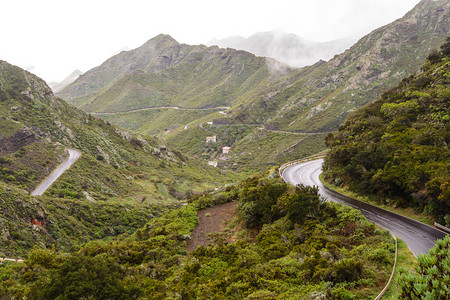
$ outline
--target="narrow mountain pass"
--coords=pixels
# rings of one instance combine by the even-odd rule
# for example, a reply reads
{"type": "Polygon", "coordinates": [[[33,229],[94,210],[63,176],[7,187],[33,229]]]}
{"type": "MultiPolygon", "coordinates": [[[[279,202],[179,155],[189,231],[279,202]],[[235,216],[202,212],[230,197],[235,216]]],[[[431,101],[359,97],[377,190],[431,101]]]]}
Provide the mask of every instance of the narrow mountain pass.
{"type": "Polygon", "coordinates": [[[404,241],[415,255],[428,252],[435,244],[436,240],[445,237],[445,233],[428,225],[422,223],[369,204],[351,198],[338,193],[328,188],[322,184],[319,178],[323,162],[323,158],[311,161],[295,164],[288,167],[282,172],[282,178],[293,185],[302,184],[312,186],[314,185],[319,187],[319,193],[329,201],[340,202],[344,204],[360,210],[366,217],[371,222],[387,230],[404,241]]]}
{"type": "Polygon", "coordinates": [[[68,149],[69,157],[60,165],[30,194],[33,196],[39,196],[43,194],[69,167],[81,156],[81,152],[77,150],[72,149],[68,149]]]}

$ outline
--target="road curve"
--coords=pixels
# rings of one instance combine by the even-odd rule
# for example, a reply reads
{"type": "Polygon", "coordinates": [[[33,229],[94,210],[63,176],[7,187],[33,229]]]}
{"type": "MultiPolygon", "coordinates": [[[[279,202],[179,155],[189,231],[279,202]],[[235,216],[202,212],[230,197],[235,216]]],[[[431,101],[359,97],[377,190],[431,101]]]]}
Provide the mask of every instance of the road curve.
{"type": "Polygon", "coordinates": [[[81,152],[77,150],[72,149],[68,149],[69,157],[61,164],[30,194],[33,196],[39,196],[43,194],[69,167],[81,156],[81,152]]]}
{"type": "Polygon", "coordinates": [[[314,185],[319,187],[319,193],[329,200],[343,203],[359,210],[365,215],[368,220],[377,225],[388,230],[394,235],[402,239],[416,256],[421,253],[428,253],[429,249],[435,245],[435,241],[444,237],[445,233],[428,225],[363,202],[351,198],[338,193],[328,188],[322,184],[319,178],[323,161],[323,159],[318,159],[293,165],[286,168],[282,174],[282,178],[287,182],[296,185],[301,183],[305,185],[314,185]]]}

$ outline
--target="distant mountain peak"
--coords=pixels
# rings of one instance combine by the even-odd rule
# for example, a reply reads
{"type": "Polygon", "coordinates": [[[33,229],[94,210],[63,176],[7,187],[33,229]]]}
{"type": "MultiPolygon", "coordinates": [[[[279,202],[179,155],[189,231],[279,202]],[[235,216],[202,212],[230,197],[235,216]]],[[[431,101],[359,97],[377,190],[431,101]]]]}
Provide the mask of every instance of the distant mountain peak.
{"type": "Polygon", "coordinates": [[[152,46],[153,48],[156,44],[156,46],[164,46],[169,47],[175,45],[179,45],[179,43],[173,38],[169,35],[165,34],[160,34],[156,36],[147,41],[146,43],[141,46],[142,47],[152,46]]]}
{"type": "Polygon", "coordinates": [[[66,86],[70,84],[83,74],[83,72],[77,69],[77,70],[74,71],[63,80],[62,81],[57,83],[53,82],[48,83],[51,88],[54,91],[52,92],[57,92],[64,88],[66,86]]]}

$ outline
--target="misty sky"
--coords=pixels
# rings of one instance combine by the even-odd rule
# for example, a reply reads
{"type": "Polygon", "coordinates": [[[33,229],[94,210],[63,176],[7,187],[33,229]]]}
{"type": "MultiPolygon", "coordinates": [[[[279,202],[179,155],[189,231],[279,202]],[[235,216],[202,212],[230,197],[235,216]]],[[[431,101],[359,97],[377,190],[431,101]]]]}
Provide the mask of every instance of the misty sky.
{"type": "Polygon", "coordinates": [[[312,41],[326,41],[356,35],[361,36],[402,16],[416,5],[420,0],[278,0],[274,1],[258,0],[229,0],[225,1],[203,0],[130,0],[124,1],[108,0],[9,0],[2,1],[0,22],[1,34],[0,59],[19,66],[36,74],[49,82],[62,80],[74,70],[79,69],[84,72],[100,64],[108,58],[122,50],[136,48],[151,38],[161,33],[169,34],[180,42],[190,44],[205,44],[214,37],[219,38],[236,35],[247,37],[257,32],[279,30],[291,33],[312,41]]]}

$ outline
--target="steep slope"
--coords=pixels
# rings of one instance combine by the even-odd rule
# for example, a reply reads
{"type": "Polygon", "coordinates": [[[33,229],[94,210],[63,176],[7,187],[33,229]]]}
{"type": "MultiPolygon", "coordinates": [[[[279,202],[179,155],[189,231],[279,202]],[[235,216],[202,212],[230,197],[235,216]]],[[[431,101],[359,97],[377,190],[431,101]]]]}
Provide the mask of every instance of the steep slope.
{"type": "Polygon", "coordinates": [[[85,110],[93,112],[117,112],[149,107],[172,106],[180,106],[188,108],[201,108],[206,107],[229,106],[235,103],[234,99],[255,87],[270,76],[263,58],[258,58],[248,53],[231,49],[221,49],[217,47],[195,46],[180,44],[167,35],[159,35],[138,48],[130,51],[122,52],[82,76],[75,82],[63,90],[58,95],[85,110]]]}
{"type": "Polygon", "coordinates": [[[169,149],[164,143],[153,138],[133,134],[89,115],[57,98],[43,80],[19,68],[0,60],[0,208],[1,212],[0,223],[0,253],[11,253],[23,251],[37,241],[47,244],[56,242],[57,246],[66,246],[90,239],[131,231],[152,215],[158,205],[169,205],[193,192],[212,188],[225,182],[223,174],[169,149]],[[43,197],[33,198],[27,194],[64,159],[66,147],[74,148],[82,152],[82,157],[52,185],[43,197]],[[73,232],[78,227],[77,233],[71,239],[69,232],[73,232]]]}
{"type": "Polygon", "coordinates": [[[242,51],[213,47],[181,45],[168,36],[158,36],[137,49],[116,55],[100,66],[88,72],[58,94],[73,104],[125,128],[141,133],[167,136],[170,143],[190,154],[197,155],[209,160],[216,159],[220,153],[205,146],[205,136],[221,135],[222,145],[240,151],[236,157],[229,161],[231,166],[243,167],[240,163],[247,153],[252,165],[263,169],[271,164],[294,158],[300,149],[312,149],[318,151],[325,149],[322,140],[324,133],[337,129],[349,112],[376,99],[383,90],[419,69],[429,51],[439,46],[450,31],[450,2],[443,0],[423,0],[411,11],[402,18],[371,33],[364,37],[348,50],[327,62],[321,61],[311,66],[299,69],[292,69],[274,60],[263,59],[242,51]],[[275,150],[276,154],[267,159],[253,154],[273,149],[272,145],[277,138],[283,146],[275,150]],[[250,128],[245,136],[238,132],[232,136],[233,130],[223,130],[225,126],[245,125],[250,128]],[[305,136],[301,141],[290,133],[317,133],[315,137],[305,136]],[[261,135],[260,128],[270,133],[261,135]],[[213,122],[213,127],[204,126],[209,122],[213,122]]]}
{"type": "Polygon", "coordinates": [[[270,31],[268,32],[259,32],[246,38],[238,36],[229,37],[220,40],[214,39],[207,43],[208,46],[216,45],[222,48],[231,48],[248,51],[258,56],[270,57],[294,67],[302,67],[313,64],[320,60],[329,60],[335,55],[343,52],[356,42],[356,39],[349,38],[336,40],[327,42],[313,42],[303,39],[296,35],[291,33],[287,33],[280,31],[270,31]]]}
{"type": "Polygon", "coordinates": [[[404,77],[418,70],[422,64],[430,50],[439,46],[450,31],[450,3],[445,0],[424,0],[402,18],[372,32],[364,37],[348,50],[325,63],[317,64],[315,66],[301,69],[296,73],[281,79],[278,84],[269,87],[250,99],[245,99],[244,103],[233,117],[236,122],[269,124],[278,129],[294,131],[327,131],[336,129],[342,122],[347,114],[356,108],[376,99],[382,91],[393,84],[397,83],[404,77]]]}
{"type": "Polygon", "coordinates": [[[418,74],[404,79],[399,86],[384,93],[380,99],[351,114],[337,132],[327,136],[327,143],[331,150],[325,161],[325,174],[327,180],[334,183],[347,186],[351,189],[363,193],[377,195],[376,199],[383,202],[395,202],[400,206],[409,206],[420,212],[433,215],[439,222],[450,225],[450,151],[448,147],[450,140],[450,36],[439,52],[434,51],[429,55],[427,61],[418,74]]]}

